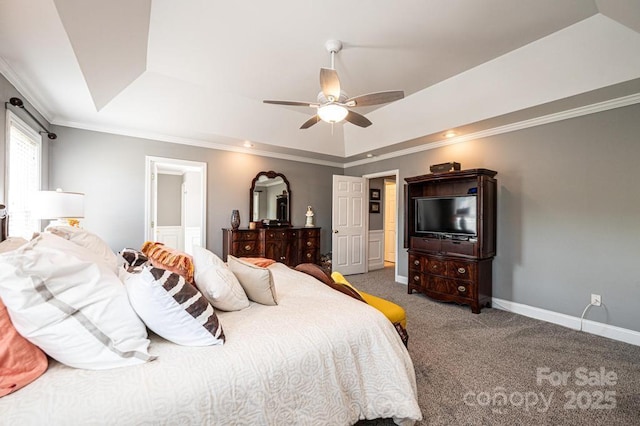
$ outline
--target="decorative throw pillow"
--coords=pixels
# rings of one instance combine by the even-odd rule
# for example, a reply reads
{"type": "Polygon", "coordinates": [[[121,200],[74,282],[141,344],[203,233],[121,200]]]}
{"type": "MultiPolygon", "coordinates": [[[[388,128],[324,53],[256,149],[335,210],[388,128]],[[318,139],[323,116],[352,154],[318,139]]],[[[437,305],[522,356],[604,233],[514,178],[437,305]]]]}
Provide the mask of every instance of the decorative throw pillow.
{"type": "Polygon", "coordinates": [[[353,298],[366,303],[358,291],[350,285],[337,282],[330,276],[318,265],[311,263],[303,263],[296,266],[295,270],[309,274],[332,288],[345,294],[353,298]]]}
{"type": "Polygon", "coordinates": [[[193,249],[194,253],[193,257],[195,269],[195,283],[197,287],[212,305],[217,309],[228,311],[240,310],[249,307],[249,301],[246,294],[238,280],[228,266],[212,252],[202,247],[194,246],[193,249]]]}
{"type": "Polygon", "coordinates": [[[117,257],[106,242],[99,237],[99,236],[84,229],[68,226],[48,226],[45,231],[61,237],[85,248],[99,256],[104,263],[115,272],[118,267],[118,262],[117,257]]]}
{"type": "Polygon", "coordinates": [[[228,264],[230,269],[237,278],[250,300],[265,305],[277,305],[277,298],[276,291],[271,272],[269,269],[256,266],[229,255],[228,258],[228,264]]]}
{"type": "Polygon", "coordinates": [[[194,264],[191,256],[187,254],[168,247],[159,242],[146,241],[142,246],[141,250],[149,259],[154,266],[160,268],[168,270],[177,273],[185,278],[188,283],[194,284],[194,264]]]}
{"type": "Polygon", "coordinates": [[[132,272],[141,270],[141,267],[145,265],[149,261],[148,257],[141,252],[131,248],[124,248],[119,254],[123,259],[125,263],[125,267],[127,271],[132,272]]]}
{"type": "Polygon", "coordinates": [[[54,359],[72,367],[98,370],[140,364],[153,359],[147,352],[149,343],[145,326],[136,314],[129,303],[126,291],[113,271],[102,262],[94,262],[95,254],[80,246],[50,233],[42,233],[18,249],[0,255],[0,295],[9,312],[14,326],[19,333],[54,359]]]}
{"type": "Polygon", "coordinates": [[[26,239],[19,237],[9,237],[0,243],[0,253],[3,253],[14,250],[18,248],[27,243],[26,239]]]}
{"type": "Polygon", "coordinates": [[[244,261],[260,267],[261,267],[265,268],[277,262],[275,260],[266,258],[258,257],[241,257],[240,259],[244,261]]]}
{"type": "Polygon", "coordinates": [[[28,341],[17,332],[12,323],[6,308],[0,299],[0,397],[15,391],[29,384],[43,374],[47,370],[48,362],[46,355],[39,348],[28,341]]]}
{"type": "Polygon", "coordinates": [[[125,280],[125,284],[131,304],[136,312],[149,328],[162,337],[177,344],[188,346],[202,346],[223,344],[225,340],[224,333],[213,308],[202,294],[193,286],[187,283],[181,275],[159,268],[145,266],[140,273],[129,274],[125,280]]]}

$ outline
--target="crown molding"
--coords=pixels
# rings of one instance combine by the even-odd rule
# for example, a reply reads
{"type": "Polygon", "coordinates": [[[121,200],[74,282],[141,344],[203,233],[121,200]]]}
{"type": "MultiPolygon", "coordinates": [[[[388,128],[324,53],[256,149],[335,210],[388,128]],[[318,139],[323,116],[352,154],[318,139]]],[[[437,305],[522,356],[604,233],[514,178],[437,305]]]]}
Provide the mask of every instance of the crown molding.
{"type": "Polygon", "coordinates": [[[19,77],[19,75],[14,71],[6,60],[0,55],[0,72],[18,92],[18,95],[22,97],[24,101],[28,102],[48,123],[52,123],[52,115],[51,113],[38,98],[35,94],[36,91],[32,89],[33,86],[27,81],[19,77]]]}
{"type": "Polygon", "coordinates": [[[634,94],[597,103],[550,114],[497,127],[448,139],[440,140],[411,148],[403,149],[369,158],[346,163],[344,164],[344,168],[348,168],[417,153],[468,141],[525,129],[583,116],[640,103],[640,93],[634,94]]]}
{"type": "Polygon", "coordinates": [[[119,135],[165,142],[219,150],[280,159],[314,164],[338,168],[343,168],[343,163],[334,162],[325,160],[316,159],[309,157],[259,150],[197,139],[180,137],[150,132],[130,129],[114,128],[77,122],[60,120],[57,120],[52,123],[57,126],[62,126],[85,130],[100,132],[119,135]]]}

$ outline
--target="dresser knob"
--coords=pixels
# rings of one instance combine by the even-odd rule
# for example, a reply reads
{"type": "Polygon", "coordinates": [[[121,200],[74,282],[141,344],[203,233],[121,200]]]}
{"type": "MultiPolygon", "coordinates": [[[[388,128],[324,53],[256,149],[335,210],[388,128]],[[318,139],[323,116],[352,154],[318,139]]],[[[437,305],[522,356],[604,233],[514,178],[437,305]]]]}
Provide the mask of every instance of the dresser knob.
{"type": "Polygon", "coordinates": [[[311,253],[307,253],[306,256],[307,258],[311,258],[312,257],[311,253]]]}
{"type": "Polygon", "coordinates": [[[251,245],[245,245],[244,249],[247,251],[249,251],[251,249],[251,245]]]}
{"type": "Polygon", "coordinates": [[[306,245],[309,247],[312,245],[311,241],[307,241],[306,245]]]}
{"type": "Polygon", "coordinates": [[[280,259],[280,260],[284,260],[283,261],[287,258],[285,256],[281,256],[280,259]]]}
{"type": "Polygon", "coordinates": [[[463,292],[467,291],[465,290],[467,289],[463,286],[458,286],[458,291],[463,292]]]}
{"type": "Polygon", "coordinates": [[[420,261],[418,260],[414,260],[414,265],[418,266],[420,265],[420,261]]]}
{"type": "Polygon", "coordinates": [[[457,271],[458,271],[459,274],[464,274],[466,273],[466,269],[462,267],[459,267],[457,271]]]}
{"type": "Polygon", "coordinates": [[[414,275],[414,281],[420,281],[420,277],[416,275],[415,277],[414,275]]]}

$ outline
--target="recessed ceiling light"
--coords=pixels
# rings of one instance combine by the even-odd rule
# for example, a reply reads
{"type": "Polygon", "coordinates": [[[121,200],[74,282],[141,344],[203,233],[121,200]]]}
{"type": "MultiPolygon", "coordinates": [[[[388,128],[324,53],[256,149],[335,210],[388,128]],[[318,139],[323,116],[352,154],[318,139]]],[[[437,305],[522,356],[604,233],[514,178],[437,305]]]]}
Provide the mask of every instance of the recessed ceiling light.
{"type": "Polygon", "coordinates": [[[447,138],[452,138],[456,136],[457,135],[456,132],[455,132],[451,130],[452,131],[448,131],[443,135],[447,138]]]}
{"type": "Polygon", "coordinates": [[[249,141],[245,141],[243,145],[244,145],[244,147],[248,148],[252,148],[254,145],[249,141]]]}
{"type": "Polygon", "coordinates": [[[373,156],[373,154],[369,153],[365,156],[368,158],[372,158],[373,156]]]}

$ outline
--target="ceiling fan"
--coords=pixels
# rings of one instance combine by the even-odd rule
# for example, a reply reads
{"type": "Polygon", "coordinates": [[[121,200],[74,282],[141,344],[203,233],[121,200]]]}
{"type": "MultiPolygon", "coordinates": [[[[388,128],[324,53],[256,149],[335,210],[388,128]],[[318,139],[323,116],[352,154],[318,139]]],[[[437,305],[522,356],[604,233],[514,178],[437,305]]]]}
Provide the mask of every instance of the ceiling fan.
{"type": "Polygon", "coordinates": [[[282,105],[311,107],[317,109],[317,113],[303,124],[299,129],[307,129],[321,120],[332,124],[345,120],[355,125],[365,128],[371,125],[371,121],[364,116],[347,108],[369,106],[387,103],[404,98],[404,91],[387,91],[371,93],[349,98],[341,88],[337,72],[334,68],[334,55],[342,49],[342,43],[338,40],[330,40],[324,45],[331,55],[331,68],[320,68],[320,82],[321,90],[317,97],[317,102],[284,101],[276,100],[264,100],[263,103],[282,105]]]}

